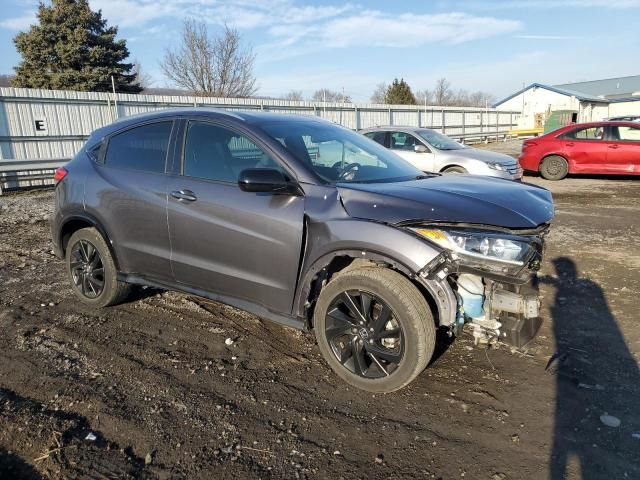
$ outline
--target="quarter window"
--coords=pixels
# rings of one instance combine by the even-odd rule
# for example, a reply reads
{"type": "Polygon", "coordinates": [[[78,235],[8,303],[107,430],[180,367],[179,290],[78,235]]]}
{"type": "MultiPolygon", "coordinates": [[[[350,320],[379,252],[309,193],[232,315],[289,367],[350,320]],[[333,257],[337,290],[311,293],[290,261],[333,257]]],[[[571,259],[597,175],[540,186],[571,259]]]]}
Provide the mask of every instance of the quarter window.
{"type": "Polygon", "coordinates": [[[172,126],[172,121],[148,124],[129,129],[110,138],[107,149],[105,160],[107,166],[112,167],[130,169],[154,173],[164,173],[169,142],[172,126]]]}
{"type": "Polygon", "coordinates": [[[236,183],[241,172],[248,168],[281,168],[270,156],[265,153],[254,143],[246,137],[223,127],[209,123],[201,122],[190,122],[187,131],[184,155],[184,162],[183,173],[187,176],[210,180],[236,183]]]}

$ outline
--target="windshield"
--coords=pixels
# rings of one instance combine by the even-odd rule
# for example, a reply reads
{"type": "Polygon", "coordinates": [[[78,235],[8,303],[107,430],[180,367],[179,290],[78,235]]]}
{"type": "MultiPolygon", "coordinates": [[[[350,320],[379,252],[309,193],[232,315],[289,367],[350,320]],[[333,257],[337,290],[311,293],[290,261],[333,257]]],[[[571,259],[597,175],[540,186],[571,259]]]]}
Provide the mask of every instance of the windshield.
{"type": "Polygon", "coordinates": [[[441,133],[431,130],[420,130],[416,133],[425,140],[432,146],[440,150],[457,150],[467,148],[465,146],[441,133]]]}
{"type": "Polygon", "coordinates": [[[279,142],[295,157],[300,161],[311,165],[314,171],[325,181],[331,183],[404,181],[424,176],[421,171],[374,141],[348,129],[328,123],[304,120],[299,122],[282,121],[261,125],[262,130],[279,142]]]}

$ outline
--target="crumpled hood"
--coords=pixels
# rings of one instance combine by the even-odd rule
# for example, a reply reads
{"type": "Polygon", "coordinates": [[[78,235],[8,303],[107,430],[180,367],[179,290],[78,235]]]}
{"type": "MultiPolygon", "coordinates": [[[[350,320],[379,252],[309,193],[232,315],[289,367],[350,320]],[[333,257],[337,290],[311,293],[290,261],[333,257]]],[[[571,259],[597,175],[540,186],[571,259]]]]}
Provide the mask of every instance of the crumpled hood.
{"type": "Polygon", "coordinates": [[[485,162],[490,162],[503,164],[512,164],[516,162],[514,158],[508,155],[500,153],[489,151],[473,148],[458,149],[460,150],[442,151],[448,155],[479,160],[485,162]]]}
{"type": "Polygon", "coordinates": [[[393,224],[409,221],[415,221],[480,224],[515,229],[535,228],[550,221],[554,215],[554,208],[551,193],[545,189],[534,185],[490,177],[463,175],[444,175],[418,180],[388,183],[354,183],[337,185],[346,211],[350,216],[393,224]]]}

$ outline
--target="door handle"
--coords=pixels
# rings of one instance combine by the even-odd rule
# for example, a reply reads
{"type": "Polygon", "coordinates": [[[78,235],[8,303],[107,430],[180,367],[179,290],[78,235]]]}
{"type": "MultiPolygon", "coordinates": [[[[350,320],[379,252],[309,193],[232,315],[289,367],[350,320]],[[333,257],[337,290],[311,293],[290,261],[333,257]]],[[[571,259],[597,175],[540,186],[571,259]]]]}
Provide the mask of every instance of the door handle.
{"type": "Polygon", "coordinates": [[[180,201],[184,201],[191,202],[198,200],[194,193],[190,190],[183,189],[183,190],[176,191],[172,191],[171,194],[172,197],[180,201]]]}
{"type": "Polygon", "coordinates": [[[617,149],[620,147],[617,145],[609,145],[608,148],[613,149],[617,149]]]}
{"type": "Polygon", "coordinates": [[[565,145],[570,147],[576,145],[572,142],[568,142],[570,143],[566,143],[565,145]]]}

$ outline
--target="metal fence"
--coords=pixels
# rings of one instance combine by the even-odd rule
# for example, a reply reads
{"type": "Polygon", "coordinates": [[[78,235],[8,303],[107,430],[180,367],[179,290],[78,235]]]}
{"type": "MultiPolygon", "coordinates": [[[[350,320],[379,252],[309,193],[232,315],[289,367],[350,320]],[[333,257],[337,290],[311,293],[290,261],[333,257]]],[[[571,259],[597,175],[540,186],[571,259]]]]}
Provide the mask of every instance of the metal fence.
{"type": "MultiPolygon", "coordinates": [[[[10,173],[2,165],[9,168],[8,162],[54,159],[67,160],[77,152],[92,131],[123,117],[166,108],[207,106],[233,110],[265,111],[317,116],[356,130],[379,125],[407,125],[433,128],[454,138],[466,141],[477,141],[503,137],[516,125],[520,112],[500,111],[482,108],[331,103],[250,98],[222,98],[183,96],[160,96],[26,89],[1,87],[0,93],[0,173],[0,192],[4,183],[6,190],[8,182],[3,179],[10,173]]],[[[28,183],[18,183],[18,177],[11,177],[17,188],[28,183]]]]}

